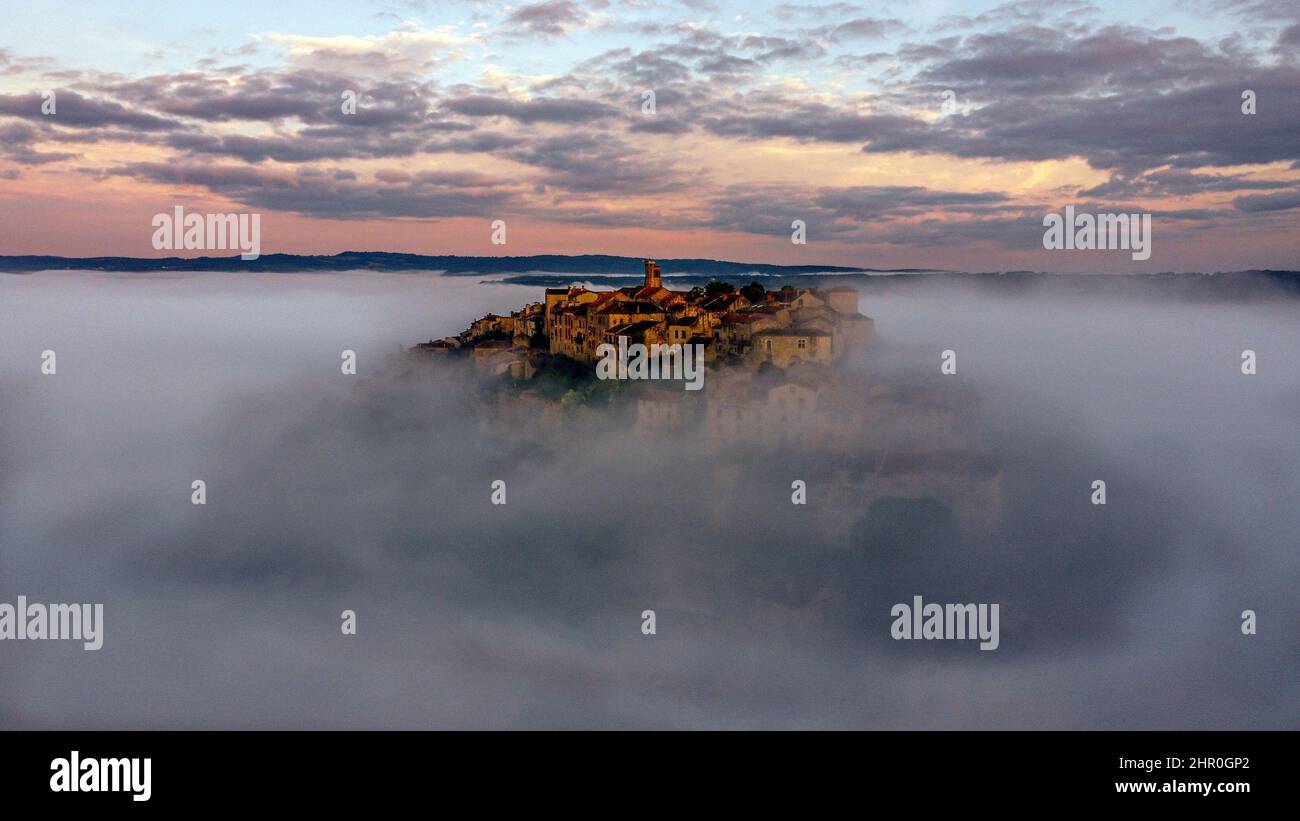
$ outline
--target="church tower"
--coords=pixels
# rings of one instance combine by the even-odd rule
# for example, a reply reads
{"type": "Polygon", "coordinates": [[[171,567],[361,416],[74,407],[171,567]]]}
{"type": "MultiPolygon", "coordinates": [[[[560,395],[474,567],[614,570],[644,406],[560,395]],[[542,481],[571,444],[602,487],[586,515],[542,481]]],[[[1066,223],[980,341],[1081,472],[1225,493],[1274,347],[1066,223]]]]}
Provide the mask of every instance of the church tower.
{"type": "Polygon", "coordinates": [[[662,287],[661,276],[661,270],[655,261],[647,259],[645,262],[645,286],[658,288],[662,287]]]}

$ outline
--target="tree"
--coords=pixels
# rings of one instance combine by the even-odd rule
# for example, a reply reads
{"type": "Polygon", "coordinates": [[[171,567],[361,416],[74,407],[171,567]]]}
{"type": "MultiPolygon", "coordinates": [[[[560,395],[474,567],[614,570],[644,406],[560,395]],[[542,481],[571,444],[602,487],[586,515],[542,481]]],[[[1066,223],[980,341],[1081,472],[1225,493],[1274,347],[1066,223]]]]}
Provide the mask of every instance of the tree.
{"type": "Polygon", "coordinates": [[[763,285],[757,282],[753,282],[741,288],[740,293],[750,302],[756,304],[762,303],[765,299],[766,290],[763,285]]]}

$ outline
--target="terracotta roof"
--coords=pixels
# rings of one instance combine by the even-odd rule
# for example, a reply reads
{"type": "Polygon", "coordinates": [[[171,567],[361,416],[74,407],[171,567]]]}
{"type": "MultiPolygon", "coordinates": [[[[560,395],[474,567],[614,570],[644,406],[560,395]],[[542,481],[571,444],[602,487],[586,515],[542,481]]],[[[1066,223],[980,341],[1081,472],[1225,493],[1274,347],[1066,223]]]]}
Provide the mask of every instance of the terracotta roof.
{"type": "Polygon", "coordinates": [[[615,313],[624,313],[636,315],[656,313],[663,313],[663,309],[654,303],[646,300],[633,300],[609,305],[608,310],[615,313]]]}
{"type": "Polygon", "coordinates": [[[657,322],[646,320],[633,323],[623,324],[605,331],[605,335],[624,336],[628,336],[634,338],[643,337],[646,330],[658,324],[657,322]]]}

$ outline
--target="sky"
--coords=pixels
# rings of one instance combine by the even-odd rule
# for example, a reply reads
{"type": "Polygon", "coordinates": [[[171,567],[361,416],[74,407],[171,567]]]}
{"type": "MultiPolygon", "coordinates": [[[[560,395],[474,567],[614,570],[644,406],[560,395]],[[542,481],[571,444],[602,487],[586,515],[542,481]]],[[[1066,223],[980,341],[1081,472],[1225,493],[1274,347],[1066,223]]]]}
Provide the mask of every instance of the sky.
{"type": "Polygon", "coordinates": [[[22,3],[9,10],[0,40],[0,254],[168,256],[152,246],[152,217],[180,206],[200,212],[262,214],[262,253],[335,253],[344,249],[459,254],[608,253],[669,258],[699,256],[776,263],[1078,272],[1202,271],[1300,267],[1300,6],[1291,0],[1185,0],[1175,3],[1051,2],[724,3],[707,0],[547,0],[539,3],[353,2],[248,2],[22,3]],[[1128,251],[1044,250],[1043,218],[1070,205],[1082,213],[1151,213],[1154,232],[1150,260],[1134,260],[1128,251]],[[505,245],[491,243],[494,220],[507,224],[505,245]],[[806,225],[806,244],[790,241],[795,219],[806,225]],[[54,92],[54,113],[42,113],[43,92],[54,92]],[[342,111],[348,90],[358,97],[355,114],[342,111]],[[1254,92],[1255,114],[1242,113],[1246,90],[1254,92]]]}

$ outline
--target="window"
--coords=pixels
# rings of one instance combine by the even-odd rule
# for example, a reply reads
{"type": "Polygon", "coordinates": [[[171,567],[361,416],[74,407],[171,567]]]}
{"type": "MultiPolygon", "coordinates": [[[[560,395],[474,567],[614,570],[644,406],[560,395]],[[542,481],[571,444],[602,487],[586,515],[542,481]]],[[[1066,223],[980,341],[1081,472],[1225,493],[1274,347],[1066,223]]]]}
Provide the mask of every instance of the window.
{"type": "Polygon", "coordinates": [[[807,349],[807,339],[803,338],[799,338],[797,342],[797,347],[800,349],[807,349]]]}

